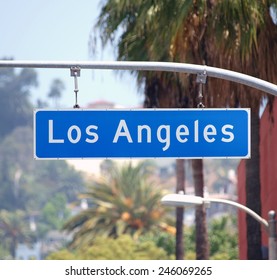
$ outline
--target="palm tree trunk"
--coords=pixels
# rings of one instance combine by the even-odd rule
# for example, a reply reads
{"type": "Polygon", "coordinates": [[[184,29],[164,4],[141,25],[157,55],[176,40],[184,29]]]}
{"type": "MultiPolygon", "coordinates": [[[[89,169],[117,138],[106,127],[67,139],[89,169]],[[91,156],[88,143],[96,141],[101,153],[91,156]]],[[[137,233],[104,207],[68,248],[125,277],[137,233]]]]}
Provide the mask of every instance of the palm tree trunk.
{"type": "MultiPolygon", "coordinates": [[[[251,119],[251,159],[246,160],[246,206],[248,207],[261,216],[261,206],[260,183],[260,157],[259,146],[260,142],[259,135],[260,119],[258,110],[252,110],[251,119]]],[[[247,230],[247,255],[248,259],[262,259],[261,242],[261,228],[259,223],[250,216],[248,214],[246,218],[247,230]]]]}
{"type": "MultiPolygon", "coordinates": [[[[195,220],[196,218],[196,259],[199,260],[205,260],[209,259],[209,248],[207,228],[206,217],[206,210],[204,205],[200,206],[197,206],[196,211],[195,220]]],[[[204,187],[203,164],[203,160],[201,159],[193,159],[192,162],[193,175],[195,191],[195,195],[203,197],[204,193],[204,187]]]]}
{"type": "Polygon", "coordinates": [[[16,255],[17,239],[17,237],[16,236],[12,236],[12,242],[11,240],[10,250],[12,258],[15,259],[16,255]]]}
{"type": "MultiPolygon", "coordinates": [[[[184,212],[184,208],[180,207],[176,207],[176,245],[175,249],[176,257],[177,260],[183,260],[184,258],[184,243],[183,228],[184,212]]],[[[177,180],[176,189],[176,193],[183,192],[185,192],[185,174],[184,159],[177,159],[176,162],[176,182],[177,180]]]]}

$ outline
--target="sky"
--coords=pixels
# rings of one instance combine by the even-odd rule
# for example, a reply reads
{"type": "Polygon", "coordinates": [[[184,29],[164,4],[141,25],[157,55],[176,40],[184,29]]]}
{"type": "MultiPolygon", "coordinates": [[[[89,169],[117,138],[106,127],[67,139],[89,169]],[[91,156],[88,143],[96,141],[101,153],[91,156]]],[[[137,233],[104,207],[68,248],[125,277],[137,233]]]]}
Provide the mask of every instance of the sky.
{"type": "MultiPolygon", "coordinates": [[[[115,52],[111,47],[104,50],[98,49],[95,56],[91,57],[88,45],[91,31],[100,12],[99,0],[4,0],[0,0],[0,58],[11,57],[16,60],[52,61],[56,60],[67,61],[86,60],[115,61],[115,52]]],[[[78,103],[81,108],[92,102],[102,100],[114,102],[118,106],[129,108],[137,107],[142,103],[143,95],[138,91],[135,79],[127,72],[108,70],[87,70],[83,69],[78,80],[78,103]]],[[[32,103],[36,104],[37,100],[47,100],[51,109],[56,106],[47,97],[52,81],[57,78],[63,81],[66,88],[59,103],[59,108],[72,108],[75,104],[74,81],[69,69],[37,69],[39,87],[32,90],[31,97],[32,103]]],[[[68,160],[78,169],[93,174],[98,174],[101,160],[68,160]]]]}
{"type": "MultiPolygon", "coordinates": [[[[99,48],[93,58],[89,50],[89,40],[92,29],[100,12],[100,5],[101,0],[50,0],[46,1],[42,0],[0,0],[1,5],[0,28],[0,58],[7,57],[11,57],[16,60],[35,60],[33,61],[47,60],[51,61],[56,60],[68,61],[83,60],[111,61],[115,60],[115,51],[110,47],[103,50],[99,48]]],[[[78,85],[79,89],[78,98],[78,103],[81,107],[85,107],[89,103],[101,100],[110,101],[125,107],[134,107],[142,104],[143,96],[138,91],[135,78],[126,72],[109,70],[89,70],[83,69],[78,80],[78,85]]],[[[46,100],[52,81],[57,78],[63,81],[66,88],[62,94],[59,107],[64,108],[72,108],[75,103],[74,84],[73,77],[70,76],[70,70],[64,69],[37,69],[39,87],[33,90],[31,96],[34,105],[37,99],[46,100]]],[[[53,107],[53,103],[48,99],[49,105],[53,107]]]]}

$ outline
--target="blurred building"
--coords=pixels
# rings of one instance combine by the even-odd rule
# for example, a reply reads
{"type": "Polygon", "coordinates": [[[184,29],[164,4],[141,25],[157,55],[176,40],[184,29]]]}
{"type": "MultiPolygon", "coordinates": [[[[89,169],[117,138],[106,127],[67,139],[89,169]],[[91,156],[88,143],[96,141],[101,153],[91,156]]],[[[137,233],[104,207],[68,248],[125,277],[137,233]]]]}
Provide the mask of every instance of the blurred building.
{"type": "MultiPolygon", "coordinates": [[[[261,118],[260,127],[260,163],[261,195],[261,199],[262,211],[261,215],[264,219],[268,220],[268,211],[273,210],[277,211],[277,136],[277,126],[276,122],[277,118],[277,102],[275,98],[272,114],[273,120],[272,122],[271,119],[268,106],[265,110],[261,118]]],[[[239,255],[240,259],[247,259],[247,247],[246,224],[246,214],[239,211],[238,219],[239,231],[239,255]]],[[[238,167],[238,202],[246,206],[245,179],[245,160],[242,160],[238,167]]],[[[268,247],[268,237],[266,232],[262,229],[262,244],[264,249],[268,247]]]]}
{"type": "Polygon", "coordinates": [[[97,100],[97,101],[89,103],[86,107],[86,109],[112,109],[117,107],[114,103],[109,101],[103,100],[97,100]]]}

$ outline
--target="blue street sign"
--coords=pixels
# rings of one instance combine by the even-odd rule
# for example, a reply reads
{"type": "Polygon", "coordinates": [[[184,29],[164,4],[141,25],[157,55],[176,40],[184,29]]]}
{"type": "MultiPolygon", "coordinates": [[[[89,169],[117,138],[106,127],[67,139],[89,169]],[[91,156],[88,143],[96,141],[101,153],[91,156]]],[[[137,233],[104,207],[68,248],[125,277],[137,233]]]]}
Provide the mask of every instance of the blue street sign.
{"type": "Polygon", "coordinates": [[[75,109],[73,110],[38,110],[34,112],[34,155],[36,159],[118,158],[208,158],[250,158],[250,109],[152,109],[130,110],[89,110],[75,109]]]}

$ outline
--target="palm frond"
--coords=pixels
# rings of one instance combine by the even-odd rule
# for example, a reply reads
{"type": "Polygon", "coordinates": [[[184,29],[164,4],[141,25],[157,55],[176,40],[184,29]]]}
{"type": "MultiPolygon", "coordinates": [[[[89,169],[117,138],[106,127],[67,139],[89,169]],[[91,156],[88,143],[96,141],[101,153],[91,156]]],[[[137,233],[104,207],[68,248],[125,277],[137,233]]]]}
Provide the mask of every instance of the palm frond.
{"type": "Polygon", "coordinates": [[[112,165],[110,172],[110,176],[100,179],[90,186],[85,196],[91,204],[91,208],[82,211],[67,222],[63,228],[74,233],[74,237],[72,242],[72,246],[78,246],[86,242],[92,242],[95,237],[100,234],[108,236],[116,237],[120,234],[126,234],[137,235],[149,230],[158,226],[161,221],[164,217],[164,211],[160,204],[162,193],[149,179],[151,167],[150,162],[141,162],[134,166],[130,162],[120,167],[116,165],[112,165]]]}

